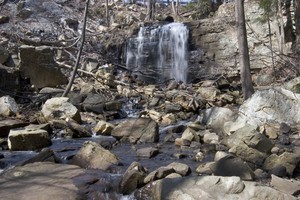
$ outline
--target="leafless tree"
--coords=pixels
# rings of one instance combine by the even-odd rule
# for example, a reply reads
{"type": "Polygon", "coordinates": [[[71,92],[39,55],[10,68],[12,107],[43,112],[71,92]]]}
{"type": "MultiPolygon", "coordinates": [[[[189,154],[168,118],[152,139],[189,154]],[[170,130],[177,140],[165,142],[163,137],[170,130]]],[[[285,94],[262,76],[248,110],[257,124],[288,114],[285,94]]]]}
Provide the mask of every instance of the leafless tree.
{"type": "Polygon", "coordinates": [[[252,96],[254,92],[250,69],[250,63],[249,52],[248,48],[247,35],[245,21],[244,4],[244,0],[236,0],[236,22],[238,38],[239,56],[240,66],[241,80],[244,99],[245,100],[252,96]]]}

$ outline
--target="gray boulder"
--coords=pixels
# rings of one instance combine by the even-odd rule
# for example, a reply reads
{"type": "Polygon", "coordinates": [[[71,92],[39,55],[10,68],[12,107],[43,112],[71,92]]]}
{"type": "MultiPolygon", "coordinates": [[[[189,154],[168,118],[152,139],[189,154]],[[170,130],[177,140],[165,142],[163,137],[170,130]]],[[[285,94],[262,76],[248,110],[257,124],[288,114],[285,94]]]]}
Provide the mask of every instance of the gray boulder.
{"type": "Polygon", "coordinates": [[[101,120],[100,120],[93,129],[93,130],[96,134],[97,135],[111,135],[111,133],[115,126],[112,124],[108,122],[101,120]]]}
{"type": "Polygon", "coordinates": [[[294,180],[290,180],[281,178],[274,175],[271,175],[271,180],[270,185],[276,189],[287,194],[294,195],[299,195],[300,193],[300,181],[294,180]]]}
{"type": "Polygon", "coordinates": [[[80,199],[79,190],[74,184],[74,180],[73,179],[83,173],[85,170],[73,165],[58,164],[47,162],[38,162],[30,164],[20,167],[16,167],[6,172],[0,176],[0,185],[2,185],[0,192],[1,199],[18,200],[32,200],[36,199],[51,200],[69,200],[80,199]]]}
{"type": "Polygon", "coordinates": [[[156,200],[184,200],[188,199],[191,200],[196,200],[203,199],[208,200],[212,199],[217,200],[233,200],[231,199],[240,200],[260,200],[264,199],[281,200],[296,200],[297,198],[282,192],[280,192],[270,187],[257,185],[255,182],[244,182],[238,177],[204,176],[199,176],[197,177],[187,177],[171,179],[164,179],[157,181],[153,189],[153,194],[152,198],[156,200]]]}
{"type": "Polygon", "coordinates": [[[300,159],[300,156],[294,153],[291,153],[285,152],[279,156],[275,154],[270,155],[265,161],[263,165],[263,169],[268,171],[271,170],[280,165],[285,167],[288,174],[288,175],[292,176],[295,169],[299,163],[300,159]]]}
{"type": "Polygon", "coordinates": [[[16,151],[37,150],[46,147],[50,146],[52,144],[51,139],[48,132],[44,130],[40,129],[28,129],[24,128],[22,129],[16,129],[10,130],[10,132],[8,136],[8,146],[10,150],[15,151],[16,151]]]}
{"type": "Polygon", "coordinates": [[[254,93],[251,98],[250,98],[242,104],[238,112],[243,113],[238,117],[244,120],[248,123],[256,126],[260,126],[267,122],[280,123],[284,122],[290,125],[297,124],[300,122],[300,94],[296,94],[288,90],[280,88],[273,89],[261,90],[254,93]]]}
{"type": "Polygon", "coordinates": [[[135,143],[140,142],[138,143],[154,142],[158,142],[159,138],[158,124],[153,120],[149,118],[139,118],[135,119],[131,118],[133,119],[128,119],[116,126],[113,130],[111,135],[117,138],[118,139],[126,139],[130,141],[131,143],[135,143]]]}
{"type": "Polygon", "coordinates": [[[116,165],[120,163],[118,159],[114,154],[107,150],[97,143],[89,141],[86,141],[81,148],[73,158],[72,163],[79,166],[83,168],[94,169],[100,169],[105,170],[109,169],[112,165],[116,165]]]}
{"type": "Polygon", "coordinates": [[[243,180],[253,180],[255,176],[253,171],[251,169],[248,164],[241,159],[236,157],[230,156],[226,156],[213,163],[215,164],[210,165],[210,167],[214,175],[219,176],[237,176],[241,178],[243,180]]]}
{"type": "Polygon", "coordinates": [[[42,114],[46,121],[50,121],[56,119],[64,119],[69,118],[73,119],[79,123],[81,122],[81,119],[80,114],[78,110],[75,106],[68,102],[69,98],[65,97],[57,97],[49,99],[48,99],[45,103],[42,108],[42,114]]]}
{"type": "Polygon", "coordinates": [[[129,194],[133,192],[136,189],[144,185],[144,178],[145,178],[147,174],[146,170],[141,164],[137,162],[133,162],[128,168],[124,174],[121,181],[120,185],[121,193],[124,194],[129,194]]]}
{"type": "Polygon", "coordinates": [[[4,96],[0,98],[0,116],[3,115],[1,116],[6,116],[6,117],[17,113],[19,109],[19,108],[16,102],[13,97],[8,96],[4,96]]]}

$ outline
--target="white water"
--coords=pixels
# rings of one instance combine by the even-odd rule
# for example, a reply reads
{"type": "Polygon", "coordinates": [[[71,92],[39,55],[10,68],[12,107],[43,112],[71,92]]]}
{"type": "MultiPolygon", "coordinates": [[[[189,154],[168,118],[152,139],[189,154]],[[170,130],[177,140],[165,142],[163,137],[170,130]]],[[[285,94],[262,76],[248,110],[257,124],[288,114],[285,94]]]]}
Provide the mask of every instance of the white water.
{"type": "Polygon", "coordinates": [[[139,70],[144,68],[149,67],[149,62],[154,70],[158,72],[161,79],[175,79],[176,81],[180,81],[187,82],[187,66],[188,68],[187,55],[188,29],[184,24],[180,23],[171,23],[157,28],[145,27],[141,27],[139,31],[138,36],[134,40],[136,43],[136,49],[127,48],[127,58],[126,63],[127,67],[132,68],[139,70]],[[130,62],[134,59],[134,63],[130,62]],[[130,64],[136,66],[129,66],[130,64]]]}

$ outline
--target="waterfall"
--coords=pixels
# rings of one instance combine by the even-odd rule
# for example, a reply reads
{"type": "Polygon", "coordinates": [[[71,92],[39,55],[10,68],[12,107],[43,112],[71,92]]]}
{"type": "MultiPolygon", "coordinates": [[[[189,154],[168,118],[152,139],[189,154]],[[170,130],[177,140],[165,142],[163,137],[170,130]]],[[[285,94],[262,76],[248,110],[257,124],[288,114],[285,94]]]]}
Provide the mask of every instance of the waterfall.
{"type": "Polygon", "coordinates": [[[157,27],[141,27],[137,37],[129,39],[127,46],[126,66],[130,69],[140,72],[138,75],[145,78],[152,76],[156,81],[162,81],[170,79],[174,79],[177,81],[187,82],[187,66],[188,68],[187,55],[188,29],[183,23],[171,23],[169,24],[157,27]]]}

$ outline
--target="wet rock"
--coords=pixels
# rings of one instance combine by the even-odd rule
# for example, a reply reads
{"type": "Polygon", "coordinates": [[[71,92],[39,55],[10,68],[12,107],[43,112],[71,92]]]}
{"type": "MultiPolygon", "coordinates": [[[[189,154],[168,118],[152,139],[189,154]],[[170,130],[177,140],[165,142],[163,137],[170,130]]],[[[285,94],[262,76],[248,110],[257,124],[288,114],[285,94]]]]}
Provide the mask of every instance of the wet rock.
{"type": "Polygon", "coordinates": [[[276,189],[287,194],[294,195],[296,195],[295,196],[300,194],[300,181],[295,180],[291,180],[283,179],[274,175],[271,175],[271,180],[270,185],[276,189]]]}
{"type": "Polygon", "coordinates": [[[151,181],[153,181],[164,178],[169,175],[173,173],[175,173],[175,171],[173,167],[166,166],[168,167],[161,167],[155,170],[150,173],[145,177],[144,182],[146,184],[150,182],[151,181]]]}
{"type": "Polygon", "coordinates": [[[39,129],[47,131],[49,134],[50,136],[52,133],[52,131],[49,123],[46,123],[42,124],[29,124],[29,125],[24,127],[25,129],[30,130],[39,130],[39,129]]]}
{"type": "Polygon", "coordinates": [[[281,134],[286,134],[290,133],[291,129],[291,127],[287,124],[283,122],[279,124],[281,125],[280,126],[279,130],[281,134]]]}
{"type": "Polygon", "coordinates": [[[69,118],[73,119],[79,123],[81,122],[81,119],[80,114],[77,108],[70,103],[68,102],[69,98],[63,97],[57,97],[49,99],[48,99],[43,106],[41,112],[46,121],[50,121],[56,119],[65,119],[69,117],[69,118]]]}
{"type": "Polygon", "coordinates": [[[259,168],[254,171],[255,177],[257,179],[265,179],[269,178],[269,177],[268,173],[263,170],[259,168]]]}
{"type": "Polygon", "coordinates": [[[297,155],[293,153],[284,152],[284,153],[278,156],[278,155],[273,154],[268,157],[265,161],[263,165],[263,169],[268,171],[279,165],[286,167],[287,172],[289,176],[292,176],[295,168],[296,168],[299,163],[300,157],[297,155]]]}
{"type": "Polygon", "coordinates": [[[265,186],[260,186],[253,182],[244,182],[238,177],[231,177],[209,176],[202,176],[200,177],[186,177],[174,179],[165,179],[161,180],[154,186],[153,190],[153,194],[152,198],[158,200],[177,199],[175,200],[198,199],[215,199],[230,200],[234,199],[241,200],[247,199],[258,200],[264,199],[287,200],[296,200],[296,198],[292,196],[278,191],[269,187],[265,186]]]}
{"type": "Polygon", "coordinates": [[[90,129],[79,124],[74,120],[70,118],[66,118],[67,125],[68,127],[72,132],[72,138],[90,137],[92,136],[92,133],[90,129]]]}
{"type": "Polygon", "coordinates": [[[188,128],[182,133],[181,139],[189,141],[191,143],[192,141],[196,141],[199,142],[200,140],[199,136],[195,133],[197,132],[193,130],[194,129],[188,128]]]}
{"type": "Polygon", "coordinates": [[[175,124],[177,121],[176,116],[172,113],[168,113],[170,114],[167,114],[163,116],[162,117],[160,124],[163,126],[172,125],[170,124],[175,124]]]}
{"type": "Polygon", "coordinates": [[[173,80],[168,84],[167,89],[168,90],[172,90],[177,88],[178,87],[178,83],[174,80],[173,80]]]}
{"type": "Polygon", "coordinates": [[[181,138],[176,138],[175,141],[175,145],[178,146],[190,146],[191,142],[191,141],[181,138]]]}
{"type": "Polygon", "coordinates": [[[0,64],[4,64],[8,59],[9,57],[9,53],[4,47],[0,45],[0,64]]]}
{"type": "Polygon", "coordinates": [[[202,123],[212,128],[213,129],[219,130],[223,130],[224,128],[224,123],[228,121],[232,121],[235,115],[230,109],[221,107],[213,107],[204,111],[202,116],[201,123],[202,123]]]}
{"type": "Polygon", "coordinates": [[[181,163],[177,162],[173,162],[171,163],[166,167],[170,167],[174,169],[176,173],[182,175],[180,176],[185,176],[189,174],[191,171],[190,167],[188,165],[181,163]]]}
{"type": "Polygon", "coordinates": [[[13,129],[27,126],[29,124],[26,122],[24,122],[20,120],[6,119],[8,120],[4,120],[0,121],[0,138],[7,137],[9,133],[10,130],[13,129]]]}
{"type": "Polygon", "coordinates": [[[17,113],[19,110],[19,108],[16,102],[13,97],[8,96],[4,96],[0,98],[0,116],[3,115],[1,116],[5,116],[7,117],[17,113]]]}
{"type": "Polygon", "coordinates": [[[139,118],[135,119],[131,118],[133,119],[128,119],[116,126],[113,130],[111,135],[117,138],[117,139],[128,138],[131,143],[135,143],[158,142],[159,138],[158,125],[156,122],[151,119],[147,118],[139,118]]]}
{"type": "Polygon", "coordinates": [[[150,147],[147,147],[139,149],[138,148],[137,153],[136,151],[138,157],[143,158],[151,158],[155,156],[159,153],[159,150],[156,148],[150,147]]]}
{"type": "Polygon", "coordinates": [[[16,163],[15,166],[22,166],[26,165],[30,163],[41,162],[58,162],[59,159],[56,156],[52,150],[48,148],[44,148],[35,156],[27,160],[16,163]]]}
{"type": "Polygon", "coordinates": [[[241,178],[243,180],[253,180],[255,176],[253,172],[246,162],[239,158],[231,156],[226,156],[220,159],[210,166],[212,171],[214,175],[219,176],[237,176],[241,178]]]}
{"type": "Polygon", "coordinates": [[[104,135],[108,136],[112,134],[111,133],[115,126],[112,124],[108,122],[100,120],[93,129],[93,130],[96,134],[97,135],[104,135]]]}
{"type": "Polygon", "coordinates": [[[20,68],[21,73],[23,77],[30,78],[30,82],[37,88],[51,87],[55,87],[62,84],[66,84],[68,82],[66,77],[62,74],[57,64],[54,59],[55,55],[54,49],[45,46],[35,47],[23,45],[19,48],[20,68]]]}
{"type": "Polygon", "coordinates": [[[114,154],[109,151],[105,149],[100,145],[94,142],[88,141],[89,142],[85,142],[81,148],[73,158],[72,163],[79,166],[83,168],[96,169],[100,169],[105,170],[109,169],[112,165],[116,165],[120,163],[118,159],[114,154]]]}
{"type": "Polygon", "coordinates": [[[44,130],[40,129],[28,129],[22,128],[24,129],[16,129],[10,130],[10,132],[8,136],[8,146],[10,150],[14,151],[18,151],[35,150],[50,146],[52,144],[51,139],[48,132],[44,130]]]}
{"type": "Polygon", "coordinates": [[[122,180],[120,184],[120,189],[122,194],[130,194],[135,190],[138,188],[142,187],[144,184],[144,178],[145,178],[147,174],[146,170],[141,164],[137,162],[133,162],[128,168],[124,174],[122,178],[122,180]]]}
{"type": "Polygon", "coordinates": [[[57,200],[63,200],[80,199],[81,197],[79,194],[79,189],[74,185],[73,178],[83,173],[84,173],[85,169],[81,169],[77,166],[73,165],[57,164],[49,162],[35,162],[37,163],[28,164],[24,166],[16,167],[12,169],[7,171],[0,176],[0,184],[7,186],[0,189],[0,194],[1,198],[14,200],[21,199],[36,199],[38,196],[38,199],[51,200],[54,198],[57,200]]]}

